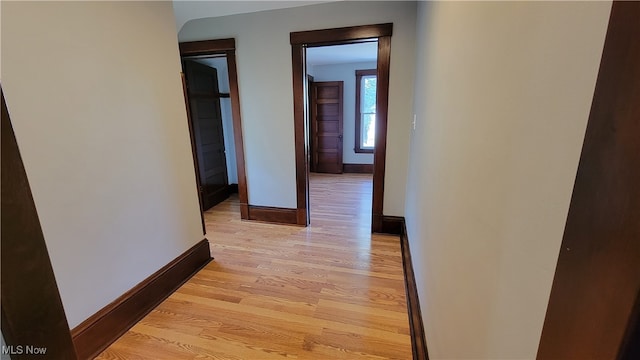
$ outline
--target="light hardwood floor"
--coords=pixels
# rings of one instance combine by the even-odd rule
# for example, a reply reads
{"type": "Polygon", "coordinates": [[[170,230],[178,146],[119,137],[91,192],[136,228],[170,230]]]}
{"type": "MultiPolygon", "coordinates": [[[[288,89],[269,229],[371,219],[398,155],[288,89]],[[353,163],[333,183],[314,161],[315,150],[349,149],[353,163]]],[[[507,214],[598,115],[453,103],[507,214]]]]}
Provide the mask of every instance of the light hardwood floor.
{"type": "Polygon", "coordinates": [[[399,237],[370,234],[371,200],[371,176],[355,174],[332,175],[311,174],[311,224],[309,228],[240,221],[238,198],[233,197],[205,213],[207,236],[215,259],[100,355],[98,359],[334,359],[412,359],[399,237]]]}

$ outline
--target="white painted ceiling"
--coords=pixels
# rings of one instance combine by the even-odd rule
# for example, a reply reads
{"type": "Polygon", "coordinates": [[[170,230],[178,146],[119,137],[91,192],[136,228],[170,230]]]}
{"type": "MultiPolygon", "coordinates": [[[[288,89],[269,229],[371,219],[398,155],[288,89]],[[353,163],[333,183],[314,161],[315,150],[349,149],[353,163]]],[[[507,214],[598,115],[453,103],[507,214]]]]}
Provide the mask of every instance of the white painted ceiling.
{"type": "Polygon", "coordinates": [[[311,66],[345,63],[350,63],[376,61],[377,57],[377,41],[370,42],[342,45],[307,48],[307,64],[311,66]]]}
{"type": "Polygon", "coordinates": [[[329,2],[341,0],[310,1],[300,0],[277,1],[267,0],[250,1],[242,0],[229,1],[207,0],[193,1],[195,0],[172,0],[178,33],[183,25],[189,21],[195,19],[207,18],[262,11],[295,7],[329,2]]]}

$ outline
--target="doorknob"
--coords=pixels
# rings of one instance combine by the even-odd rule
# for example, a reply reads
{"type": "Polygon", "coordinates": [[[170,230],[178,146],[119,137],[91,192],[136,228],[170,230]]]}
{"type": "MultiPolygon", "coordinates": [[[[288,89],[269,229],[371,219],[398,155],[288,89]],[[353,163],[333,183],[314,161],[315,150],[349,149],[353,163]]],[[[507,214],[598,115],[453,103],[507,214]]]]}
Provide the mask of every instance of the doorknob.
{"type": "Polygon", "coordinates": [[[343,135],[341,134],[337,136],[339,137],[337,138],[342,139],[343,137],[343,135]]]}

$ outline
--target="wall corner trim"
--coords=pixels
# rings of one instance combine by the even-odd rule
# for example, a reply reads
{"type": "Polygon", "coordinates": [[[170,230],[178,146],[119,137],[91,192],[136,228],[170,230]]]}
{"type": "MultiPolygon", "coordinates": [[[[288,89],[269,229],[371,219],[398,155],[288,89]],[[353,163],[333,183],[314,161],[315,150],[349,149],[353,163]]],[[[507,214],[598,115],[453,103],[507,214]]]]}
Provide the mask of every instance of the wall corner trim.
{"type": "Polygon", "coordinates": [[[92,359],[105,349],[170,295],[179,287],[212,260],[208,239],[203,239],[192,247],[131,289],[77,326],[71,332],[73,342],[79,359],[92,359]]]}

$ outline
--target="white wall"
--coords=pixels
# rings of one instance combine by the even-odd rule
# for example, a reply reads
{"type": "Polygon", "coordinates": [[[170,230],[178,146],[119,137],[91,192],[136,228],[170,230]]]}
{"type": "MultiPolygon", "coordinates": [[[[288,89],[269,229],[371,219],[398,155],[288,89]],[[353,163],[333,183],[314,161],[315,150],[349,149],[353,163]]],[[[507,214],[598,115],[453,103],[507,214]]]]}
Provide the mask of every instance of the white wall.
{"type": "MultiPolygon", "coordinates": [[[[225,148],[225,154],[227,167],[228,179],[229,184],[237,184],[237,169],[233,123],[232,111],[230,98],[220,98],[220,102],[223,130],[223,137],[225,148]]],[[[219,93],[230,93],[229,83],[227,61],[226,57],[215,57],[217,58],[202,59],[198,61],[217,70],[219,93]]]]}
{"type": "Polygon", "coordinates": [[[435,2],[419,4],[415,104],[417,127],[412,131],[406,206],[408,233],[431,359],[535,359],[594,89],[611,2],[435,2]]]}
{"type": "Polygon", "coordinates": [[[315,77],[315,72],[314,70],[315,66],[308,66],[307,69],[307,74],[312,76],[315,77]]]}
{"type": "Polygon", "coordinates": [[[355,153],[355,110],[356,82],[355,70],[375,69],[377,65],[376,62],[366,62],[364,63],[358,63],[319,65],[313,66],[314,81],[343,81],[343,162],[347,164],[373,164],[374,159],[373,154],[359,153],[355,153]]]}
{"type": "Polygon", "coordinates": [[[416,2],[379,1],[363,2],[340,1],[332,3],[215,18],[193,20],[184,25],[179,34],[180,41],[189,41],[225,38],[236,38],[240,98],[245,146],[249,202],[254,205],[295,208],[296,202],[291,46],[289,40],[289,32],[390,22],[394,23],[391,51],[389,120],[385,185],[384,214],[389,215],[403,215],[407,168],[407,160],[412,103],[416,2]]]}
{"type": "Polygon", "coordinates": [[[2,2],[2,84],[69,324],[74,327],[179,255],[203,238],[180,74],[180,62],[171,2],[2,2]]]}

